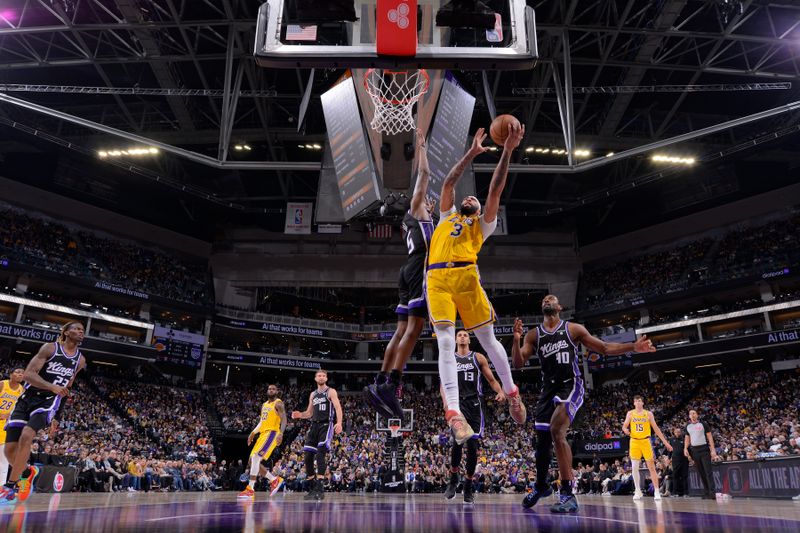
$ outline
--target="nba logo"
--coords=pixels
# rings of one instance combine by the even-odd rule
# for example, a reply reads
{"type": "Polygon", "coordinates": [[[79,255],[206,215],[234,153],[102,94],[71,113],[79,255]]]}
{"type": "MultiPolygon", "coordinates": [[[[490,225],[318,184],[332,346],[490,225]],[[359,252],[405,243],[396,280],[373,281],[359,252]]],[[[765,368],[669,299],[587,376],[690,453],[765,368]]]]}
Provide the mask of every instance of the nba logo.
{"type": "Polygon", "coordinates": [[[55,475],[53,482],[53,488],[55,492],[60,493],[62,490],[64,486],[64,479],[63,475],[59,472],[55,475]]]}
{"type": "Polygon", "coordinates": [[[302,225],[303,221],[303,209],[301,208],[297,208],[296,210],[295,208],[294,220],[294,224],[297,225],[302,225]]]}

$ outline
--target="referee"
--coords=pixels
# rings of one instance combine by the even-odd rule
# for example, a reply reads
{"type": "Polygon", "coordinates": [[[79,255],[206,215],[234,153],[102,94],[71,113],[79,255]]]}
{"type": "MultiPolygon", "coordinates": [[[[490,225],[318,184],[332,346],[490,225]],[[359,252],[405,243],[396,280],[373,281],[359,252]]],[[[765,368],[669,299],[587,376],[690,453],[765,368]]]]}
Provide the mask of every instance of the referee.
{"type": "Polygon", "coordinates": [[[705,489],[705,493],[702,498],[705,499],[715,499],[715,486],[712,473],[712,461],[717,459],[713,438],[710,430],[703,422],[699,421],[697,410],[691,409],[689,413],[690,422],[686,427],[687,434],[684,441],[684,455],[695,462],[699,476],[705,489]]]}

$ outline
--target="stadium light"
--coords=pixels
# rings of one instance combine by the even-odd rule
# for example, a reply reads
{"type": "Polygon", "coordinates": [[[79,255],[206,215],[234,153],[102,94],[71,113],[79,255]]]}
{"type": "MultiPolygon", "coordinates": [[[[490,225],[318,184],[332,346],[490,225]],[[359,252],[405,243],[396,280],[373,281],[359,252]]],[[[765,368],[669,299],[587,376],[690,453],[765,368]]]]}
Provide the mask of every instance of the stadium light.
{"type": "Polygon", "coordinates": [[[113,315],[102,313],[92,313],[81,310],[31,299],[5,294],[0,294],[0,301],[19,304],[29,307],[43,309],[69,315],[98,318],[104,321],[146,329],[153,329],[154,325],[151,323],[123,318],[113,315]]]}
{"type": "Polygon", "coordinates": [[[129,156],[145,156],[159,154],[159,149],[155,147],[132,147],[134,148],[105,150],[99,150],[97,153],[98,157],[103,158],[129,156]]]}
{"type": "Polygon", "coordinates": [[[687,157],[671,156],[663,154],[654,154],[651,158],[652,161],[658,163],[680,164],[690,166],[696,162],[695,158],[691,157],[687,157]]]}

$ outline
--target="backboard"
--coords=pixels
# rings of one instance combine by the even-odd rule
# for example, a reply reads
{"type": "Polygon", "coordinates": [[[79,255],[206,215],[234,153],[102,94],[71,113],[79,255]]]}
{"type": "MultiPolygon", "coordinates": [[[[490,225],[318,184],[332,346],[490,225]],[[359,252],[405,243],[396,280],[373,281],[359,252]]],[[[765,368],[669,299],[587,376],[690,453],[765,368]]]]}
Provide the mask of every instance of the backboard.
{"type": "Polygon", "coordinates": [[[409,68],[483,70],[513,70],[533,68],[537,55],[534,11],[522,0],[269,0],[259,8],[254,55],[260,66],[275,68],[409,68]],[[415,19],[417,23],[416,53],[406,53],[404,48],[398,48],[398,55],[382,55],[378,53],[378,27],[407,28],[415,19]],[[466,22],[463,16],[465,4],[471,18],[466,22]],[[396,7],[386,9],[387,2],[396,7]]]}
{"type": "MultiPolygon", "coordinates": [[[[401,425],[400,432],[411,432],[414,428],[414,409],[403,409],[403,417],[401,421],[401,425]]],[[[389,419],[380,414],[376,414],[376,431],[386,432],[390,432],[389,423],[389,419]]]]}

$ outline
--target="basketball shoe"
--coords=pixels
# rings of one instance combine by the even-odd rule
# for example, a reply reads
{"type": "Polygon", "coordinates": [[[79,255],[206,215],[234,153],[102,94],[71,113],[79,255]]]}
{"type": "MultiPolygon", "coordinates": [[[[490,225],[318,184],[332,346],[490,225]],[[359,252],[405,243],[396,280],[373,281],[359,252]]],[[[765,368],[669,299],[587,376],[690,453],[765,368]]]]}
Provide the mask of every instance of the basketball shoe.
{"type": "Polygon", "coordinates": [[[456,495],[457,487],[459,479],[459,474],[451,472],[450,479],[445,492],[445,498],[449,500],[453,499],[456,495]]]}
{"type": "Polygon", "coordinates": [[[252,488],[248,485],[245,489],[238,494],[237,499],[240,500],[251,500],[255,498],[255,492],[253,488],[252,488]]]}
{"type": "Polygon", "coordinates": [[[274,496],[280,489],[284,483],[284,478],[278,476],[270,482],[270,496],[274,496]]]}
{"type": "Polygon", "coordinates": [[[475,500],[473,488],[473,483],[472,479],[467,478],[464,482],[463,487],[463,499],[465,504],[474,504],[475,500]]]}
{"type": "Polygon", "coordinates": [[[393,412],[383,401],[378,392],[378,387],[375,383],[367,386],[363,388],[362,396],[366,404],[372,408],[372,410],[387,418],[393,417],[393,412]]]}
{"type": "Polygon", "coordinates": [[[573,494],[562,494],[559,499],[559,502],[551,506],[550,511],[557,514],[573,513],[577,512],[578,508],[577,500],[573,494]]]}
{"type": "Polygon", "coordinates": [[[526,407],[522,402],[518,386],[514,391],[506,395],[509,403],[509,413],[511,417],[517,424],[521,425],[525,423],[527,415],[526,407]]]}
{"type": "Polygon", "coordinates": [[[34,483],[39,471],[38,467],[32,465],[27,468],[27,477],[24,470],[17,484],[18,490],[17,498],[18,496],[19,501],[26,501],[34,491],[34,483]]]}
{"type": "Polygon", "coordinates": [[[633,500],[641,500],[643,497],[642,491],[638,490],[634,492],[633,500]]]}
{"type": "Polygon", "coordinates": [[[398,397],[398,390],[400,386],[390,381],[384,384],[376,386],[376,392],[383,405],[389,409],[392,413],[393,417],[402,419],[403,415],[403,410],[398,397]]]}
{"type": "Polygon", "coordinates": [[[450,428],[453,432],[454,438],[457,444],[461,445],[475,434],[473,430],[466,420],[463,415],[453,410],[448,410],[445,416],[447,422],[450,428]]]}
{"type": "Polygon", "coordinates": [[[528,508],[532,508],[542,498],[549,496],[553,494],[552,488],[548,485],[547,487],[541,490],[535,487],[534,487],[532,491],[525,496],[522,502],[523,507],[528,508]]]}
{"type": "Polygon", "coordinates": [[[15,502],[17,498],[16,491],[14,487],[10,487],[6,485],[2,485],[4,486],[0,486],[0,505],[7,504],[15,502]]]}

